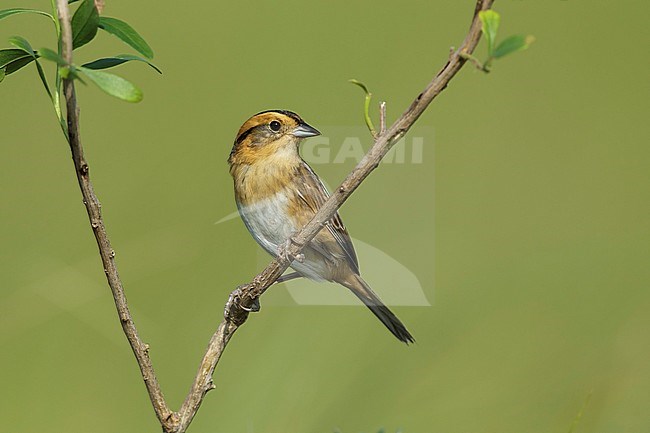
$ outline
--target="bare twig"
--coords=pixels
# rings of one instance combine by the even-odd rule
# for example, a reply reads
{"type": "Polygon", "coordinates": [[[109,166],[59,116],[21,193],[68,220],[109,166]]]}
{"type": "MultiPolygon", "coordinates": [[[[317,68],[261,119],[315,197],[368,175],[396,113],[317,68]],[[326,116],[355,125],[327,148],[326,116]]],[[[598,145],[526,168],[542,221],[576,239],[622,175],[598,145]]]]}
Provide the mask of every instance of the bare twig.
{"type": "Polygon", "coordinates": [[[94,0],[95,6],[98,12],[101,14],[105,6],[105,1],[103,0],[94,0]]]}
{"type": "MultiPolygon", "coordinates": [[[[139,337],[129,310],[115,263],[114,256],[101,215],[99,202],[94,193],[79,136],[79,114],[72,77],[63,81],[67,111],[68,135],[75,169],[105,271],[115,302],[123,329],[136,357],[155,411],[165,433],[184,433],[199,409],[206,393],[215,387],[212,378],[216,366],[226,346],[237,329],[247,320],[249,313],[257,308],[259,298],[282,274],[291,265],[287,257],[296,257],[302,249],[326,224],[338,209],[375,168],[390,149],[413,125],[435,97],[446,88],[449,82],[463,66],[476,47],[481,35],[481,25],[477,12],[490,8],[495,0],[477,0],[475,11],[468,34],[459,49],[450,53],[449,60],[394,124],[389,129],[385,130],[385,104],[381,109],[382,126],[373,146],[356,167],[331,195],[314,217],[293,239],[286,252],[274,260],[250,282],[232,292],[225,307],[224,318],[211,339],[189,393],[178,413],[172,412],[167,405],[156,378],[148,353],[148,347],[139,337]]],[[[64,58],[68,64],[72,64],[72,41],[68,0],[56,0],[59,18],[62,28],[64,58]]]]}
{"type": "MultiPolygon", "coordinates": [[[[459,49],[451,53],[447,63],[417,97],[410,106],[390,128],[378,136],[373,146],[355,168],[322,206],[311,221],[294,237],[287,251],[289,257],[296,257],[302,249],[324,226],[339,208],[369,174],[373,171],[395,142],[402,138],[436,96],[446,88],[449,82],[467,61],[460,53],[472,53],[478,44],[481,34],[481,23],[478,16],[478,12],[489,9],[495,0],[478,0],[468,34],[459,49]]],[[[179,412],[180,424],[177,432],[184,432],[198,409],[205,394],[209,391],[212,384],[212,374],[227,343],[232,335],[246,320],[251,309],[257,305],[258,299],[282,274],[291,265],[285,254],[281,254],[250,282],[240,287],[232,293],[226,307],[223,320],[209,345],[189,394],[179,412]]]]}
{"type": "MultiPolygon", "coordinates": [[[[130,344],[138,363],[150,398],[157,416],[161,423],[168,423],[173,420],[173,414],[167,405],[154,372],[148,352],[149,348],[139,337],[133,320],[129,310],[123,288],[114,259],[115,254],[109,241],[101,213],[101,205],[95,194],[89,175],[89,167],[84,157],[84,153],[80,137],[79,114],[73,78],[70,76],[62,82],[66,105],[69,142],[76,174],[93,232],[95,236],[105,273],[112,293],[123,330],[130,344]]],[[[61,26],[61,34],[64,59],[68,64],[72,64],[72,32],[68,4],[68,0],[57,0],[57,11],[61,26]]]]}
{"type": "Polygon", "coordinates": [[[379,135],[385,134],[386,130],[386,103],[387,102],[383,101],[380,104],[380,130],[379,135]]]}

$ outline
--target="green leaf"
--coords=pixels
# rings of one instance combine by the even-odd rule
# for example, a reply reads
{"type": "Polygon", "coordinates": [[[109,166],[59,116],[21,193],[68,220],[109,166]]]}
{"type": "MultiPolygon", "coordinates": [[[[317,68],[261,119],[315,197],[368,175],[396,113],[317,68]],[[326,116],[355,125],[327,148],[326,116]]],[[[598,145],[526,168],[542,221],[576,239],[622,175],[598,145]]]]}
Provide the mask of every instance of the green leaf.
{"type": "Polygon", "coordinates": [[[33,60],[32,56],[27,53],[21,49],[5,49],[0,51],[0,68],[7,67],[6,72],[7,76],[11,73],[8,65],[18,60],[24,59],[28,59],[33,60]]]}
{"type": "Polygon", "coordinates": [[[5,68],[0,68],[0,84],[3,81],[6,75],[5,68]]]}
{"type": "Polygon", "coordinates": [[[370,93],[366,85],[363,83],[355,79],[350,79],[349,82],[358,86],[361,88],[362,88],[366,95],[370,95],[370,93]]]}
{"type": "Polygon", "coordinates": [[[12,8],[10,9],[0,10],[0,20],[9,16],[19,14],[28,13],[32,13],[42,15],[48,17],[54,21],[53,16],[43,11],[33,9],[21,8],[12,8]]]}
{"type": "Polygon", "coordinates": [[[500,17],[498,13],[492,10],[487,10],[479,12],[479,17],[482,23],[482,32],[485,36],[487,41],[488,47],[488,56],[492,58],[493,54],[497,32],[499,27],[500,17]]]}
{"type": "Polygon", "coordinates": [[[84,74],[101,89],[108,94],[129,102],[140,102],[143,97],[142,91],[128,81],[118,76],[105,72],[82,67],[78,67],[78,70],[84,74]]]}
{"type": "Polygon", "coordinates": [[[122,54],[111,57],[98,59],[92,62],[87,63],[81,66],[94,70],[105,69],[120,65],[127,62],[132,61],[138,61],[146,63],[159,73],[162,74],[162,71],[153,64],[146,59],[138,56],[126,54],[122,54]]]}
{"type": "Polygon", "coordinates": [[[96,36],[99,23],[99,15],[94,3],[94,0],[84,0],[83,2],[75,12],[71,21],[73,37],[73,49],[76,49],[88,43],[96,36]]]}
{"type": "Polygon", "coordinates": [[[523,50],[527,49],[534,41],[534,37],[529,35],[530,36],[518,35],[514,35],[507,38],[500,43],[495,49],[493,53],[493,58],[500,58],[512,53],[523,50]]]}
{"type": "Polygon", "coordinates": [[[29,57],[23,50],[19,49],[4,49],[0,51],[0,68],[4,67],[9,63],[19,58],[24,57],[29,57]]]}
{"type": "Polygon", "coordinates": [[[5,66],[6,75],[9,75],[13,73],[26,66],[33,61],[34,61],[34,59],[30,57],[26,57],[14,61],[10,63],[5,66]]]}
{"type": "Polygon", "coordinates": [[[44,71],[39,61],[35,58],[35,62],[39,76],[48,96],[52,99],[52,94],[49,87],[44,71]]]}
{"type": "Polygon", "coordinates": [[[9,38],[9,42],[13,45],[27,53],[34,59],[37,70],[42,83],[50,99],[52,99],[52,95],[43,69],[38,59],[38,55],[33,49],[31,45],[25,38],[18,36],[14,36],[9,38]]]}
{"type": "Polygon", "coordinates": [[[36,54],[31,45],[26,39],[20,36],[13,36],[9,38],[9,42],[17,48],[22,50],[26,53],[31,55],[32,57],[36,57],[36,54]]]}
{"type": "Polygon", "coordinates": [[[128,24],[125,22],[115,18],[101,16],[99,23],[99,27],[105,31],[117,37],[140,53],[145,57],[149,59],[153,59],[154,55],[153,51],[143,38],[128,24]]]}
{"type": "Polygon", "coordinates": [[[4,66],[6,76],[13,73],[26,66],[33,61],[35,61],[33,57],[27,55],[27,56],[17,59],[9,63],[4,66]]]}
{"type": "Polygon", "coordinates": [[[42,48],[38,50],[37,54],[41,57],[45,59],[56,63],[60,66],[67,66],[67,62],[56,52],[50,49],[46,48],[42,48]]]}

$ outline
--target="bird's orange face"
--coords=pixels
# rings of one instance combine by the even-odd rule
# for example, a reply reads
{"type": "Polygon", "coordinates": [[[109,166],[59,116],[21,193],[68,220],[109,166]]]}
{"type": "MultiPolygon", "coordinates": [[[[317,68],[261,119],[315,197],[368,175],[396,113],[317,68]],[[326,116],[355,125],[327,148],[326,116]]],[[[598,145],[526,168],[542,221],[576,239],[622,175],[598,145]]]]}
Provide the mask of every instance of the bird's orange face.
{"type": "Polygon", "coordinates": [[[228,160],[230,167],[230,172],[235,182],[236,199],[241,203],[245,203],[258,200],[272,195],[284,189],[291,180],[292,170],[301,163],[298,151],[298,145],[303,138],[319,135],[318,131],[306,123],[295,113],[283,110],[272,110],[259,113],[248,119],[240,128],[228,160]]]}
{"type": "Polygon", "coordinates": [[[248,119],[241,127],[238,133],[230,155],[229,162],[231,166],[239,164],[252,165],[277,156],[284,156],[289,157],[292,151],[297,152],[297,146],[302,138],[319,135],[318,131],[304,122],[298,115],[292,112],[283,110],[272,110],[259,113],[248,119]]]}

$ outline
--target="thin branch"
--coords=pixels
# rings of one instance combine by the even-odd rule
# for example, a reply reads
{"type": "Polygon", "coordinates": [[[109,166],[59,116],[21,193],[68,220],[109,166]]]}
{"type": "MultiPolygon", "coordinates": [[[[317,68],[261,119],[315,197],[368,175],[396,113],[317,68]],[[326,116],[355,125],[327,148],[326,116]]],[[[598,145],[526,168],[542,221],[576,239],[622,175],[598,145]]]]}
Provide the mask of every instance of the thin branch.
{"type": "Polygon", "coordinates": [[[386,103],[387,102],[383,101],[380,104],[380,135],[385,134],[386,132],[386,103]]]}
{"type": "Polygon", "coordinates": [[[100,14],[102,13],[105,6],[105,1],[103,0],[94,0],[95,6],[97,10],[100,14]]]}
{"type": "MultiPolygon", "coordinates": [[[[80,138],[79,111],[76,99],[74,80],[71,73],[68,79],[63,80],[63,89],[66,105],[69,142],[76,174],[92,229],[95,236],[105,273],[112,293],[123,330],[130,344],[138,363],[151,401],[157,416],[162,424],[173,422],[174,415],[168,407],[165,400],[154,372],[148,352],[149,348],[139,337],[133,320],[129,310],[121,281],[117,269],[115,261],[115,253],[111,246],[101,214],[101,205],[94,192],[93,186],[89,177],[89,167],[84,157],[84,152],[80,138]]],[[[68,0],[57,0],[57,13],[61,25],[62,55],[67,64],[72,65],[73,57],[72,32],[68,4],[68,0]]]]}
{"type": "MultiPolygon", "coordinates": [[[[115,254],[111,247],[101,215],[101,206],[93,190],[79,135],[79,113],[72,76],[63,82],[66,102],[69,141],[76,173],[110,288],[112,292],[123,329],[135,355],[153,406],[164,432],[171,433],[184,433],[199,409],[206,393],[215,387],[212,378],[216,366],[225,348],[235,332],[248,318],[249,312],[257,310],[259,297],[276,281],[289,266],[291,262],[284,257],[296,257],[302,249],[327,223],[338,209],[375,168],[390,149],[412,126],[436,96],[446,88],[449,82],[467,61],[466,57],[475,50],[481,35],[481,25],[477,12],[490,8],[495,0],[478,0],[468,34],[459,49],[451,53],[447,63],[393,125],[387,130],[381,128],[373,146],[356,167],[333,193],[309,223],[294,237],[285,254],[281,254],[250,282],[232,292],[225,307],[224,318],[211,338],[190,391],[178,413],[172,412],[167,405],[155,375],[148,353],[148,346],[140,339],[128,308],[122,284],[118,274],[114,258],[115,254]]],[[[72,65],[72,36],[68,0],[56,0],[62,30],[63,56],[68,64],[72,65]]]]}
{"type": "Polygon", "coordinates": [[[223,320],[210,342],[190,392],[179,412],[179,424],[177,432],[184,432],[199,408],[205,394],[213,387],[212,376],[221,355],[232,335],[246,320],[250,311],[256,307],[259,298],[282,274],[289,266],[291,262],[284,257],[296,257],[302,249],[325,225],[339,208],[373,170],[378,167],[380,161],[397,141],[403,137],[437,95],[441,93],[466,62],[465,54],[471,54],[477,46],[481,36],[481,23],[478,16],[479,11],[490,9],[495,0],[478,0],[468,34],[459,49],[451,53],[447,63],[417,97],[410,106],[390,128],[378,136],[373,146],[355,168],[322,206],[311,221],[291,239],[291,243],[285,254],[281,254],[250,282],[232,292],[226,306],[223,320]]]}

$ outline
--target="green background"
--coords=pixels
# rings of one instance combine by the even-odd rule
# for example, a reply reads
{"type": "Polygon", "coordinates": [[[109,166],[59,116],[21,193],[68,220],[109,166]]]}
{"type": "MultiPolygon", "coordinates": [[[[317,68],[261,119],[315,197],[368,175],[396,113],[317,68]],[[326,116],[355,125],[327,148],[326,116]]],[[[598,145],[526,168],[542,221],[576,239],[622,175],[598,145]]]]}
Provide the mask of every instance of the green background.
{"type": "MultiPolygon", "coordinates": [[[[590,394],[591,399],[575,432],[649,432],[650,346],[649,106],[647,1],[496,1],[496,10],[502,14],[501,36],[528,32],[538,39],[530,50],[496,62],[489,76],[466,67],[420,119],[418,126],[429,128],[422,163],[382,165],[341,210],[351,234],[396,260],[416,275],[432,307],[393,307],[418,340],[409,348],[396,341],[363,307],[293,305],[277,299],[288,293],[281,285],[262,299],[262,309],[234,336],[215,374],[217,390],[209,394],[189,431],[224,433],[334,432],[373,433],[385,426],[387,432],[567,432],[590,394]]],[[[173,408],[179,408],[230,291],[260,271],[259,249],[239,220],[214,224],[235,209],[226,159],[238,127],[249,115],[267,108],[289,108],[323,131],[361,125],[362,93],[345,80],[356,77],[369,85],[377,100],[387,100],[390,121],[404,110],[464,37],[474,6],[473,0],[414,2],[242,2],[108,1],[105,14],[129,21],[153,46],[163,77],[139,63],[114,69],[146,92],[142,104],[131,105],[106,96],[93,86],[79,87],[83,138],[92,175],[137,326],[151,353],[163,390],[173,408]]],[[[3,432],[159,432],[135,362],[119,326],[78,189],[67,147],[32,66],[0,83],[0,407],[3,432]]],[[[18,16],[0,22],[0,40],[21,33],[36,47],[54,47],[51,24],[42,16],[18,16]]],[[[79,62],[130,50],[113,37],[102,33],[96,41],[75,53],[79,62]]],[[[341,164],[320,164],[314,168],[333,186],[355,165],[350,159],[341,164]]],[[[49,1],[0,1],[0,8],[20,6],[48,9],[49,1]]],[[[362,271],[378,290],[384,285],[360,251],[362,271]]]]}

